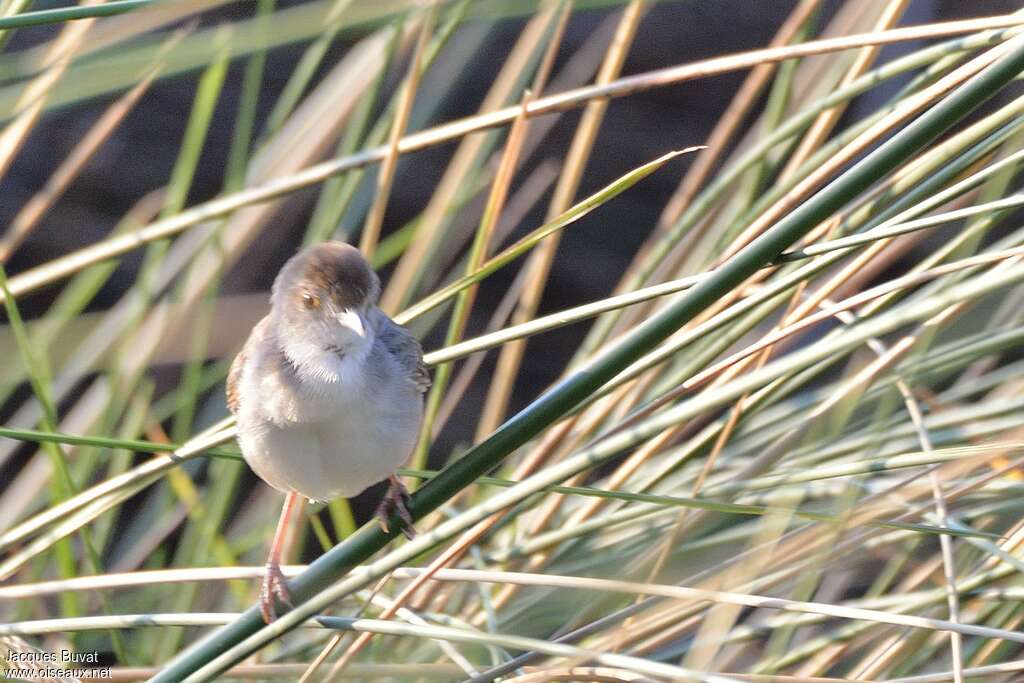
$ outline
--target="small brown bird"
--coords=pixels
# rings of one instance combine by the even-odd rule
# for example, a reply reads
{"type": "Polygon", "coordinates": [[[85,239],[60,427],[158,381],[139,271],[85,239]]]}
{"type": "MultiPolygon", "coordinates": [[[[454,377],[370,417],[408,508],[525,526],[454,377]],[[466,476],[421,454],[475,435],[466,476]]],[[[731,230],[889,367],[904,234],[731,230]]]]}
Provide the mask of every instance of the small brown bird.
{"type": "Polygon", "coordinates": [[[245,460],[264,481],[287,495],[270,550],[260,596],[261,613],[268,624],[275,618],[274,597],[289,605],[289,596],[280,563],[287,523],[293,509],[305,499],[320,501],[353,496],[387,477],[391,485],[377,512],[385,531],[392,515],[397,513],[408,536],[413,523],[406,507],[408,493],[394,472],[411,457],[423,416],[423,395],[430,385],[419,342],[378,308],[379,279],[357,248],[336,241],[305,248],[286,263],[273,284],[270,313],[257,324],[230,368],[227,384],[227,404],[237,418],[238,440],[245,460]]]}

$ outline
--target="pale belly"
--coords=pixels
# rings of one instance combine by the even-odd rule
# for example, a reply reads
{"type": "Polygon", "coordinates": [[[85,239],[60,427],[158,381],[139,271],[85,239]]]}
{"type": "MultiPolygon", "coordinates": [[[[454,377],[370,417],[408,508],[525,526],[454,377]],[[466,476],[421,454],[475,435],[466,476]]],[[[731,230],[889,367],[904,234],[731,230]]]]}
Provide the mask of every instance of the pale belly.
{"type": "Polygon", "coordinates": [[[276,489],[287,492],[295,492],[311,500],[321,501],[357,495],[368,487],[386,478],[407,462],[415,445],[422,408],[419,399],[409,396],[410,400],[366,410],[370,405],[352,406],[324,421],[278,425],[266,420],[255,420],[243,426],[238,439],[247,462],[259,476],[276,489]]]}

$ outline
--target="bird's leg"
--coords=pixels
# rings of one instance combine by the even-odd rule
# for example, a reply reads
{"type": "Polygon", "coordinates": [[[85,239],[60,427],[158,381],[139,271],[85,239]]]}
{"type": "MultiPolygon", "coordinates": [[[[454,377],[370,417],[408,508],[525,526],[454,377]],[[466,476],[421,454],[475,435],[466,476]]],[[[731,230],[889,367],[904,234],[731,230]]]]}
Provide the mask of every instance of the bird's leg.
{"type": "Polygon", "coordinates": [[[289,525],[293,511],[297,506],[301,507],[303,500],[299,494],[289,492],[286,496],[265,567],[265,573],[260,592],[259,599],[260,610],[264,620],[268,625],[276,619],[275,598],[288,607],[292,607],[285,577],[281,570],[280,564],[286,543],[289,525]]]}
{"type": "Polygon", "coordinates": [[[408,490],[397,475],[392,475],[388,478],[389,487],[377,510],[377,516],[383,530],[388,533],[391,516],[396,512],[402,523],[402,533],[411,540],[415,535],[412,518],[407,507],[410,497],[408,490]]]}

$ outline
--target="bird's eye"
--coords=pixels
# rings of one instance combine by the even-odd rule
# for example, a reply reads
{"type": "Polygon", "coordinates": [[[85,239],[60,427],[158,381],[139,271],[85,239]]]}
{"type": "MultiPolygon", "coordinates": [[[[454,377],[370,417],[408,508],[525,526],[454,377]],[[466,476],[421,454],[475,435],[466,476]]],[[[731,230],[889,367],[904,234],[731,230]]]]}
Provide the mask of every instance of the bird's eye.
{"type": "Polygon", "coordinates": [[[305,308],[310,309],[319,309],[321,304],[319,297],[315,295],[308,293],[304,293],[302,298],[305,308]]]}

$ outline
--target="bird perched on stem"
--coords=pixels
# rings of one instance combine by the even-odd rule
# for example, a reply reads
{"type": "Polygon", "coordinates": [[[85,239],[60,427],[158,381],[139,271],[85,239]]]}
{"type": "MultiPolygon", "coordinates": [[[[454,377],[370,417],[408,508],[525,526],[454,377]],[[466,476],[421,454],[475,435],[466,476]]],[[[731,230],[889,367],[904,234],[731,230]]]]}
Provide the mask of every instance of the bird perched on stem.
{"type": "Polygon", "coordinates": [[[286,263],[273,284],[270,313],[257,324],[229,370],[226,403],[237,418],[238,440],[245,460],[264,481],[287,495],[270,550],[260,596],[261,613],[268,624],[276,617],[274,599],[291,604],[280,564],[290,513],[306,499],[320,501],[353,496],[380,480],[389,479],[389,488],[377,512],[385,532],[396,515],[406,535],[412,534],[412,521],[406,506],[408,493],[394,472],[411,457],[423,416],[423,395],[430,385],[419,342],[377,307],[380,281],[358,249],[342,242],[328,242],[303,249],[286,263]]]}

